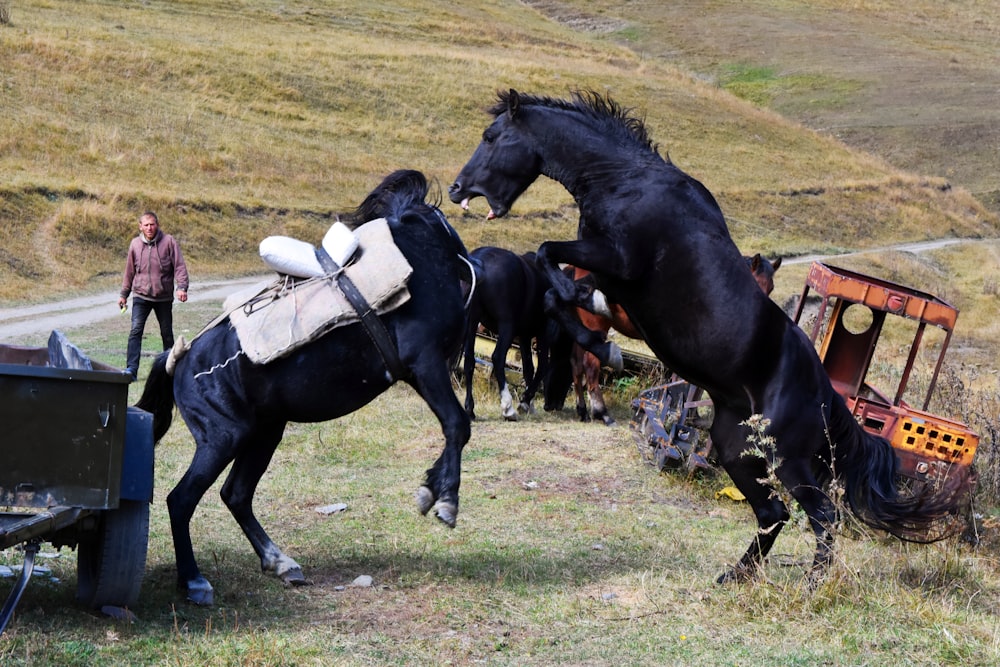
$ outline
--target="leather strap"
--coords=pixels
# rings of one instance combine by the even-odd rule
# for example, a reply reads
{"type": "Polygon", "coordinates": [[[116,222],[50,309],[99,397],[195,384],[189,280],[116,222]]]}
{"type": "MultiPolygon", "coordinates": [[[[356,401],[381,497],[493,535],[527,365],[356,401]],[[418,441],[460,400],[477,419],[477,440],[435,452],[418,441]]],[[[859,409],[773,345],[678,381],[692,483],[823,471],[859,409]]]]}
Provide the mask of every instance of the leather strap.
{"type": "Polygon", "coordinates": [[[392,381],[399,380],[408,374],[400,359],[395,345],[378,316],[354,284],[338,264],[322,247],[317,247],[315,251],[316,257],[324,271],[336,278],[338,286],[357,313],[365,329],[383,360],[392,381]]]}

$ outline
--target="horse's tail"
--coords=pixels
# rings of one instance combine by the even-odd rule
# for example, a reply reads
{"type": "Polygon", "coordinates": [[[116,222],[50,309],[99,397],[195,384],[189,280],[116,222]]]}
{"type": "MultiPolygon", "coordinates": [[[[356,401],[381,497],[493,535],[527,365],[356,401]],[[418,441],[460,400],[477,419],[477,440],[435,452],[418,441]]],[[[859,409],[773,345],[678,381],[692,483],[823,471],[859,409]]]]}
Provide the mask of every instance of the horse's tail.
{"type": "Polygon", "coordinates": [[[869,526],[889,532],[900,539],[916,542],[933,542],[949,536],[962,528],[955,520],[969,501],[969,469],[964,467],[954,468],[944,481],[937,485],[928,483],[912,493],[900,493],[897,456],[887,440],[864,431],[840,397],[834,396],[828,432],[834,445],[836,475],[843,481],[845,495],[853,513],[869,526]]]}
{"type": "Polygon", "coordinates": [[[164,352],[155,359],[141,396],[135,406],[152,413],[154,442],[158,442],[168,431],[172,421],[174,404],[173,377],[167,372],[167,362],[171,352],[164,352]]]}

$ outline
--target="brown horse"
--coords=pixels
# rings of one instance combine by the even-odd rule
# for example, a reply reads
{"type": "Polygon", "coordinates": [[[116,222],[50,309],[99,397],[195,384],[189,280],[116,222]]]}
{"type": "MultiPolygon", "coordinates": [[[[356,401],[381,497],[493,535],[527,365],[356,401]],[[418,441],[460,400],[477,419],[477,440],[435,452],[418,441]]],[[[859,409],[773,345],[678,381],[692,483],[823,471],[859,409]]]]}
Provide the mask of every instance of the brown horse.
{"type": "MultiPolygon", "coordinates": [[[[601,420],[608,427],[617,423],[607,410],[601,386],[601,365],[596,356],[574,343],[571,351],[570,364],[576,401],[576,412],[581,421],[601,420]],[[587,405],[588,396],[590,405],[589,412],[587,405]]],[[[589,329],[607,336],[611,328],[626,337],[641,340],[642,336],[634,326],[621,306],[617,304],[607,303],[611,317],[596,314],[580,308],[578,314],[581,322],[589,329]]],[[[767,296],[774,290],[774,275],[782,263],[781,257],[771,262],[758,253],[752,256],[745,256],[745,260],[760,288],[767,296]]],[[[578,281],[589,275],[588,271],[574,267],[566,267],[571,270],[574,281],[578,281]]]]}
{"type": "MultiPolygon", "coordinates": [[[[613,417],[608,413],[600,383],[602,371],[600,361],[592,354],[574,342],[571,349],[570,364],[574,392],[576,397],[576,413],[581,421],[601,420],[606,426],[612,426],[616,423],[613,417]],[[588,395],[590,403],[589,412],[587,404],[588,395]]],[[[623,307],[615,303],[608,303],[607,307],[611,316],[601,315],[579,308],[578,313],[581,323],[590,330],[599,332],[606,337],[611,328],[626,337],[641,340],[642,336],[629,319],[623,307]]],[[[572,279],[578,282],[590,275],[589,271],[575,267],[567,267],[567,271],[572,271],[572,279]]]]}

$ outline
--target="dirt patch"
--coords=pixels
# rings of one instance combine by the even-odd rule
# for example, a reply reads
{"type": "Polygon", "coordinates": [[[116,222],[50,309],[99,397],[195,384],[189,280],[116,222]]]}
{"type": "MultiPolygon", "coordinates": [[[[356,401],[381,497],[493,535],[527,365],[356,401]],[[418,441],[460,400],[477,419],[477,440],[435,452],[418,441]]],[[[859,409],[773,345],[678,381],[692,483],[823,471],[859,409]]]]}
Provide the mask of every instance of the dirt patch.
{"type": "Polygon", "coordinates": [[[550,0],[523,0],[523,4],[531,7],[552,19],[575,30],[592,33],[605,34],[622,30],[628,26],[628,20],[614,17],[599,16],[582,9],[573,7],[561,2],[554,2],[550,0]]]}

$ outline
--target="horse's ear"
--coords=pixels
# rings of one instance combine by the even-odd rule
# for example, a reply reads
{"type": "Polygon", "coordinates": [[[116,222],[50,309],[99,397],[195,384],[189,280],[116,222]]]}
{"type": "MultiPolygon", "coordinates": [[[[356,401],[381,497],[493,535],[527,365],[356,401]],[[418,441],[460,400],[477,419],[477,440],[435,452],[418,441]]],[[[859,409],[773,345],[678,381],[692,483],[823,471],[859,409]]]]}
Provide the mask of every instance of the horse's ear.
{"type": "Polygon", "coordinates": [[[774,271],[777,271],[779,267],[780,267],[782,262],[782,258],[780,257],[773,261],[772,263],[772,267],[774,271]]]}
{"type": "Polygon", "coordinates": [[[511,118],[516,117],[519,111],[520,103],[519,94],[512,87],[509,91],[508,102],[508,113],[511,118]]]}
{"type": "Polygon", "coordinates": [[[761,255],[758,253],[751,258],[749,263],[752,272],[757,273],[762,259],[761,255]]]}

